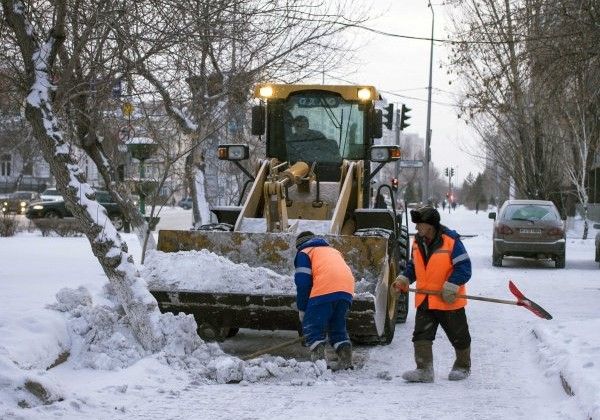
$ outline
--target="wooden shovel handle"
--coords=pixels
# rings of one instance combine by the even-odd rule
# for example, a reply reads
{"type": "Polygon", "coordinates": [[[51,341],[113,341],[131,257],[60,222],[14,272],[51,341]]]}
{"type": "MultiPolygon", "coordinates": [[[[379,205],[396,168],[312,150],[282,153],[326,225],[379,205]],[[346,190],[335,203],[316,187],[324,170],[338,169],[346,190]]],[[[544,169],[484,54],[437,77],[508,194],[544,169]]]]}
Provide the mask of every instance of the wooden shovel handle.
{"type": "Polygon", "coordinates": [[[245,361],[252,359],[271,352],[297,343],[302,341],[305,337],[297,337],[297,338],[266,348],[240,358],[245,361]]]}
{"type": "MultiPolygon", "coordinates": [[[[477,296],[457,294],[456,297],[461,298],[491,302],[498,303],[514,305],[519,305],[519,303],[515,301],[477,296]]],[[[442,292],[437,290],[417,289],[413,288],[409,288],[409,292],[424,294],[432,295],[436,295],[441,296],[442,292]]]]}

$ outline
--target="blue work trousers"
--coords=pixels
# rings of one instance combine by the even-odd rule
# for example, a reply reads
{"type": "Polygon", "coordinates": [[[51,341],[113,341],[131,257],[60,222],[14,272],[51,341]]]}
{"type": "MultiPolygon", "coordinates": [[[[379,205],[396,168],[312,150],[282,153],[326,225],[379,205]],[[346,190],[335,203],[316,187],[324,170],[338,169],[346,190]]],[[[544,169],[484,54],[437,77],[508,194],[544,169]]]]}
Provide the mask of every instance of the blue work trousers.
{"type": "Polygon", "coordinates": [[[337,343],[349,340],[346,328],[346,317],[351,303],[346,300],[340,299],[336,301],[316,304],[309,301],[305,314],[302,327],[307,346],[311,347],[315,342],[326,341],[326,335],[328,335],[330,344],[335,347],[337,343]]]}

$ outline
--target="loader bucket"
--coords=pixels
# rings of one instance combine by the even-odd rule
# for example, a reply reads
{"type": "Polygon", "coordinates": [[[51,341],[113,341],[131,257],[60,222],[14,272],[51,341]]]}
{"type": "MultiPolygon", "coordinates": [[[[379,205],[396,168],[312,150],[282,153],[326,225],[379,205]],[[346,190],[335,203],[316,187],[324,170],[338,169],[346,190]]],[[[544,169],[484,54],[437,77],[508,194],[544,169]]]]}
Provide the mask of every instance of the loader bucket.
{"type": "MultiPolygon", "coordinates": [[[[280,293],[276,290],[272,293],[249,293],[245,291],[235,292],[235,285],[226,288],[234,292],[226,292],[206,290],[180,290],[161,283],[159,279],[151,279],[150,291],[156,298],[162,311],[190,313],[194,315],[198,325],[210,325],[217,329],[224,328],[244,328],[278,330],[297,330],[299,326],[297,310],[295,304],[295,290],[288,287],[280,293]]],[[[348,318],[348,328],[350,336],[361,342],[389,342],[392,338],[384,337],[386,320],[393,317],[396,311],[394,299],[390,299],[389,287],[391,283],[388,258],[388,238],[373,236],[356,236],[322,235],[331,245],[340,251],[353,271],[356,282],[355,296],[348,318]]],[[[279,274],[290,276],[290,281],[293,286],[295,246],[295,235],[284,233],[261,233],[206,231],[178,231],[160,230],[157,249],[166,253],[206,249],[235,263],[244,263],[252,267],[266,267],[279,274]]],[[[145,263],[152,265],[151,259],[145,263]]]]}

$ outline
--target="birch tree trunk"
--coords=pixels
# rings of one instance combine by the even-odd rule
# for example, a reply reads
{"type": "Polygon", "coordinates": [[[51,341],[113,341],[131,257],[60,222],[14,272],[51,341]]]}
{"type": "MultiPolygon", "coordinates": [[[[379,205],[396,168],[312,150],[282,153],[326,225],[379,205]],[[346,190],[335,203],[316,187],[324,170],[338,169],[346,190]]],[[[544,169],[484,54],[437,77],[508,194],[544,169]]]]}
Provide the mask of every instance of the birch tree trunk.
{"type": "Polygon", "coordinates": [[[86,181],[85,174],[70,155],[68,145],[64,139],[52,107],[52,87],[49,76],[58,50],[65,37],[64,24],[66,1],[56,1],[54,24],[44,42],[39,39],[25,15],[25,8],[21,2],[9,0],[1,0],[5,18],[14,33],[23,61],[26,80],[30,88],[25,107],[26,118],[31,125],[39,147],[57,183],[57,189],[63,196],[67,207],[78,221],[90,243],[92,251],[98,260],[125,311],[132,330],[142,346],[148,351],[153,352],[163,347],[164,337],[157,324],[160,314],[156,301],[149,292],[144,281],[139,275],[127,247],[108,217],[104,208],[96,201],[94,191],[86,181]]]}

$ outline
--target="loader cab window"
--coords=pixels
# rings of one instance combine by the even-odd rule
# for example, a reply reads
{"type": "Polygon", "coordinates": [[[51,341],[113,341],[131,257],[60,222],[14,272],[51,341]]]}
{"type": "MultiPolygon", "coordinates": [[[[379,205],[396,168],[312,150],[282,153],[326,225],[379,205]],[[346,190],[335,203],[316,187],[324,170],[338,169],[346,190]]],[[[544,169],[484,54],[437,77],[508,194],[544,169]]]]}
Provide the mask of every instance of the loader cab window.
{"type": "Polygon", "coordinates": [[[311,91],[293,94],[286,100],[270,101],[269,106],[267,145],[268,156],[293,163],[297,161],[316,162],[316,171],[322,180],[337,180],[339,176],[339,169],[342,159],[360,160],[365,158],[364,123],[364,108],[357,103],[346,101],[336,93],[320,91],[311,91]]]}

